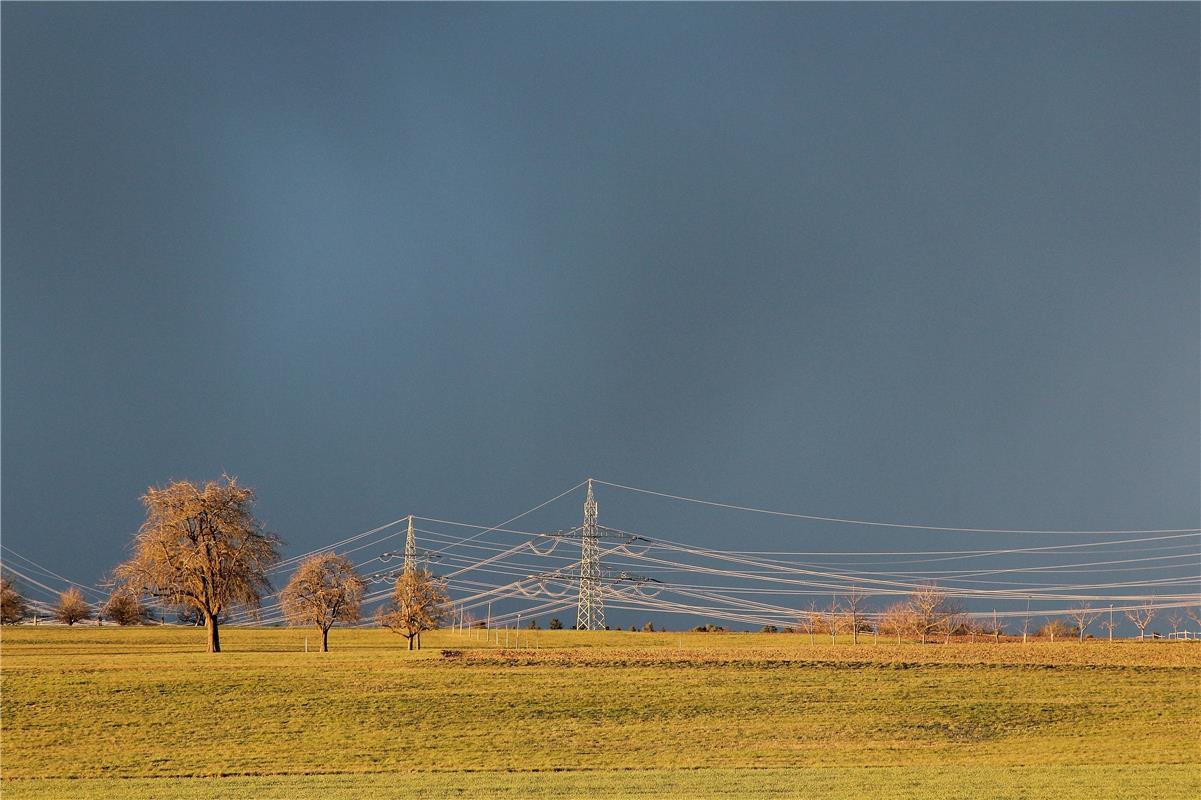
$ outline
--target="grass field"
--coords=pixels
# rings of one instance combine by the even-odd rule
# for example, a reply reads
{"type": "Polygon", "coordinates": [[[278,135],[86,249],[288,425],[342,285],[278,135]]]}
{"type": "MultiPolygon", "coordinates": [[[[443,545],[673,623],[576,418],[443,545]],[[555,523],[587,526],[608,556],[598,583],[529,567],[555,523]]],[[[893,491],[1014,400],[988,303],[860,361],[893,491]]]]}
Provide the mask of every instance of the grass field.
{"type": "Polygon", "coordinates": [[[378,630],[333,631],[330,654],[303,653],[304,630],[222,630],[223,654],[205,655],[201,631],[175,628],[17,628],[4,631],[0,651],[3,703],[0,760],[5,798],[395,797],[794,797],[1193,798],[1201,796],[1201,644],[1084,642],[924,645],[863,642],[833,646],[794,635],[522,632],[521,651],[470,634],[427,633],[425,651],[408,653],[399,638],[378,630]]]}

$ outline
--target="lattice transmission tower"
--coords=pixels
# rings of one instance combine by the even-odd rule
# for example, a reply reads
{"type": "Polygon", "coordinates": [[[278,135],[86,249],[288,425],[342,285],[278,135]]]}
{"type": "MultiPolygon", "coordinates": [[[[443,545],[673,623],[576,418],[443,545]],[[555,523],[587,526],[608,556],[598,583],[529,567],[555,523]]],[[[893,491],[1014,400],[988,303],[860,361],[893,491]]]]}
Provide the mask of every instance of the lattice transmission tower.
{"type": "Polygon", "coordinates": [[[598,508],[593,492],[592,479],[587,481],[587,492],[583,507],[583,524],[580,530],[581,554],[576,626],[576,630],[594,630],[603,629],[605,624],[601,584],[599,533],[597,524],[598,508]]]}
{"type": "Polygon", "coordinates": [[[603,600],[605,582],[638,585],[656,582],[652,579],[625,573],[610,573],[602,570],[600,542],[604,540],[627,546],[644,539],[636,534],[603,526],[598,523],[598,510],[591,479],[589,479],[583,509],[583,524],[573,529],[538,534],[549,537],[579,539],[581,547],[581,559],[577,569],[558,570],[529,577],[539,581],[544,590],[546,582],[578,583],[578,592],[576,630],[598,630],[606,627],[603,600]]]}
{"type": "Polygon", "coordinates": [[[411,573],[432,561],[440,559],[440,552],[425,550],[417,550],[414,525],[414,517],[410,515],[407,521],[407,527],[405,547],[403,551],[388,551],[380,553],[376,560],[386,563],[396,558],[403,558],[403,565],[401,570],[383,570],[365,576],[365,580],[371,583],[394,581],[403,575],[411,573]]]}
{"type": "Polygon", "coordinates": [[[417,553],[413,520],[413,516],[409,514],[405,547],[404,550],[404,563],[403,570],[404,574],[409,574],[415,570],[417,566],[417,553]]]}

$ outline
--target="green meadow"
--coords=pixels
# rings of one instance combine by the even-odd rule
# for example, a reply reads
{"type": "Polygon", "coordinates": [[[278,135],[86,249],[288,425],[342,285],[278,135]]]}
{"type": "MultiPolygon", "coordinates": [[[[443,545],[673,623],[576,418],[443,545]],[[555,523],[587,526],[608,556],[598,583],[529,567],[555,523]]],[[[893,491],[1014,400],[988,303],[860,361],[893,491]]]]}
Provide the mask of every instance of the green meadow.
{"type": "Polygon", "coordinates": [[[304,629],[223,629],[223,654],[205,654],[202,631],[174,627],[120,628],[24,626],[5,630],[0,645],[1,706],[0,765],[4,798],[125,798],[579,797],[1182,798],[1201,797],[1201,644],[1164,642],[896,643],[866,639],[856,646],[795,635],[525,631],[506,648],[502,633],[427,633],[424,650],[408,653],[401,639],[381,630],[333,630],[330,653],[304,652],[304,629]]]}

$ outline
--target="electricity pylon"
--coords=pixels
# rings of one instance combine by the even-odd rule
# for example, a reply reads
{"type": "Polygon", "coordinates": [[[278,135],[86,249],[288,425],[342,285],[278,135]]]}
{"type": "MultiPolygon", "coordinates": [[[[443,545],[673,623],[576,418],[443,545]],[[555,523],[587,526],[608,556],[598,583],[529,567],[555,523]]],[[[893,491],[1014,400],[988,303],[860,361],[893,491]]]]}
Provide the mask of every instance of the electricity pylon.
{"type": "Polygon", "coordinates": [[[598,506],[593,491],[592,480],[588,479],[586,496],[583,507],[583,523],[580,527],[565,531],[558,531],[540,535],[564,538],[579,538],[581,546],[581,556],[578,573],[570,574],[560,571],[540,576],[530,576],[546,579],[579,581],[578,594],[576,630],[599,630],[605,627],[603,600],[603,583],[604,579],[637,582],[644,582],[650,579],[626,575],[615,576],[602,571],[600,559],[600,539],[614,540],[624,544],[630,544],[643,538],[634,534],[603,526],[598,523],[598,506]]]}
{"type": "Polygon", "coordinates": [[[416,568],[417,555],[413,519],[411,513],[408,518],[408,523],[406,541],[404,552],[404,564],[403,571],[405,575],[413,572],[416,568]]]}
{"type": "Polygon", "coordinates": [[[383,552],[377,557],[379,561],[386,562],[403,555],[403,567],[401,571],[387,570],[374,573],[365,577],[368,582],[374,583],[395,580],[404,574],[408,574],[416,570],[420,565],[440,558],[440,553],[431,551],[417,551],[414,526],[414,517],[410,514],[408,522],[406,541],[403,553],[395,551],[383,552]]]}
{"type": "Polygon", "coordinates": [[[587,481],[587,492],[583,507],[584,517],[580,534],[581,546],[581,555],[576,630],[596,630],[604,628],[604,612],[601,592],[599,539],[597,526],[598,506],[593,493],[592,480],[587,481]]]}

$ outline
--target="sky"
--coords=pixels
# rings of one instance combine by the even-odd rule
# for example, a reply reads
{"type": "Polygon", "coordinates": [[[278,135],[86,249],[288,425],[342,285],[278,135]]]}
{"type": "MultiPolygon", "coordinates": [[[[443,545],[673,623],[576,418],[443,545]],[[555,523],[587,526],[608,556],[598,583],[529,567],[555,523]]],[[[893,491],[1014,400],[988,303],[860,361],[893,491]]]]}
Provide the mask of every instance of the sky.
{"type": "MultiPolygon", "coordinates": [[[[257,513],[293,555],[409,514],[497,524],[591,477],[668,493],[808,514],[958,527],[1109,530],[1201,527],[1201,63],[1197,4],[605,4],[3,4],[2,543],[73,580],[95,582],[126,556],[147,486],[232,474],[258,490],[257,513]]],[[[1074,539],[881,529],[750,516],[597,486],[602,522],[703,546],[764,550],[894,550],[1026,546],[1074,539]]],[[[522,521],[549,529],[578,523],[579,491],[522,521]]]]}

